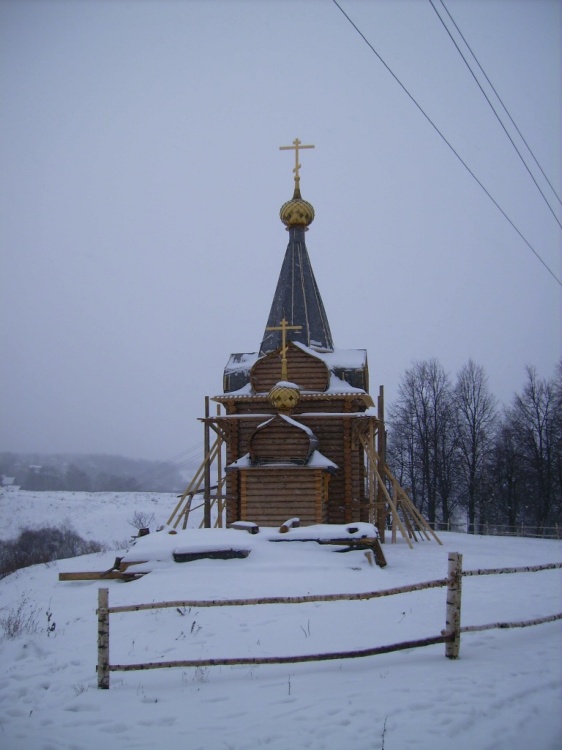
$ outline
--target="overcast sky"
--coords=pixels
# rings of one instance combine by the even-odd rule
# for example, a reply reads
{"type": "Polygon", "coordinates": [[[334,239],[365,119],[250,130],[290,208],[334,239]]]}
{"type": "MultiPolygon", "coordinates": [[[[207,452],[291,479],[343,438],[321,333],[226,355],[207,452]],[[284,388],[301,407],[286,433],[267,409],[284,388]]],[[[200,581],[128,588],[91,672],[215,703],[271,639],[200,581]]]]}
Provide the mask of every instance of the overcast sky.
{"type": "MultiPolygon", "coordinates": [[[[550,378],[561,355],[561,288],[483,192],[331,0],[58,0],[0,0],[0,315],[0,450],[117,453],[138,458],[167,459],[201,442],[204,396],[222,392],[222,371],[230,353],[258,350],[289,237],[277,215],[281,204],[292,196],[293,154],[277,150],[297,137],[316,148],[302,152],[301,190],[317,211],[306,242],[337,348],[367,348],[372,394],[384,383],[388,405],[395,397],[400,377],[413,361],[436,356],[453,378],[469,357],[486,368],[493,393],[506,404],[524,384],[526,363],[550,378]]],[[[561,231],[427,0],[341,0],[340,4],[553,271],[561,279],[561,231]]],[[[560,196],[561,192],[561,97],[562,3],[556,0],[446,0],[447,6],[560,196]]],[[[560,219],[560,204],[535,168],[542,189],[560,219]]]]}

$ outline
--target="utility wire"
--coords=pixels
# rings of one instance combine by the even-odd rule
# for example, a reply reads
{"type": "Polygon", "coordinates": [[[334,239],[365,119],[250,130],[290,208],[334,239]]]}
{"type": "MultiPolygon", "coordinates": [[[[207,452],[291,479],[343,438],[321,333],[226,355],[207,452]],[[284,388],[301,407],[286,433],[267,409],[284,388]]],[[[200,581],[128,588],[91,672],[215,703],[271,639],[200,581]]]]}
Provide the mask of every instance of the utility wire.
{"type": "MultiPolygon", "coordinates": [[[[155,470],[146,472],[139,477],[136,481],[142,481],[146,484],[151,481],[162,478],[176,469],[188,464],[193,456],[195,454],[203,448],[203,442],[193,445],[189,448],[177,454],[166,461],[162,462],[155,470]],[[188,457],[179,463],[173,464],[172,470],[169,467],[171,463],[181,458],[183,455],[188,457]],[[165,469],[163,473],[159,473],[159,469],[165,469]]],[[[90,501],[86,507],[76,512],[69,517],[69,521],[80,519],[99,509],[105,504],[105,500],[100,499],[96,501],[90,501]]],[[[107,490],[97,494],[111,495],[112,494],[121,494],[116,491],[107,490]]],[[[127,491],[127,494],[143,494],[147,491],[139,490],[127,491]]]]}
{"type": "Polygon", "coordinates": [[[336,0],[332,0],[336,6],[387,70],[400,86],[409,98],[469,173],[524,242],[527,246],[558,284],[562,287],[562,282],[555,274],[517,227],[479,179],[462,158],[445,136],[427,114],[421,106],[396,75],[348,15],[342,8],[336,0]]]}
{"type": "Polygon", "coordinates": [[[203,449],[203,442],[200,442],[168,459],[158,463],[158,465],[147,470],[136,478],[137,481],[146,484],[156,480],[161,479],[178,469],[188,465],[192,461],[194,456],[198,454],[203,449]]]}
{"type": "Polygon", "coordinates": [[[469,63],[434,4],[433,0],[428,0],[431,5],[447,33],[463,60],[493,112],[516,152],[539,192],[560,228],[562,229],[562,224],[555,213],[526,162],[491,101],[474,72],[469,63]]]}
{"type": "Polygon", "coordinates": [[[524,137],[498,93],[496,89],[487,75],[454,19],[445,4],[444,0],[440,0],[443,7],[472,56],[501,105],[518,134],[525,145],[536,164],[558,201],[562,204],[562,200],[539,163],[533,151],[524,137]]]}

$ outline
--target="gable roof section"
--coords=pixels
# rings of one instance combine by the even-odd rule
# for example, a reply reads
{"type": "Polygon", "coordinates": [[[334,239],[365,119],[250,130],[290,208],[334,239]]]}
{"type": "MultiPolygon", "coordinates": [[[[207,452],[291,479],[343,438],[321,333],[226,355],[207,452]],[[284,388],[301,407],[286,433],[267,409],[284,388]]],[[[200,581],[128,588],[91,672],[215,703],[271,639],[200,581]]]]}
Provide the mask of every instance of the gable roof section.
{"type": "MultiPolygon", "coordinates": [[[[294,345],[316,358],[323,361],[331,373],[349,386],[367,392],[369,388],[367,353],[365,349],[336,349],[330,352],[318,352],[296,341],[294,345]]],[[[253,367],[263,357],[258,353],[237,353],[231,354],[224,371],[224,394],[237,392],[251,394],[252,390],[250,386],[250,374],[253,367]]],[[[328,392],[342,392],[340,385],[332,376],[328,392]]],[[[344,387],[343,390],[350,391],[349,387],[344,387]]]]}

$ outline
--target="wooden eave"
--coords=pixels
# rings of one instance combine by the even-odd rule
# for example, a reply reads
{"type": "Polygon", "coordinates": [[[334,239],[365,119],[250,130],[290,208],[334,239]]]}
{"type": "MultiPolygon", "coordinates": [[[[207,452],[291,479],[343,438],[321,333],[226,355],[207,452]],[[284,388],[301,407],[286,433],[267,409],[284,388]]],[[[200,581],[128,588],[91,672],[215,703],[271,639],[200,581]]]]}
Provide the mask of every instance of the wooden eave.
{"type": "MultiPolygon", "coordinates": [[[[330,418],[369,419],[378,421],[376,416],[372,414],[367,414],[364,412],[304,412],[292,415],[294,419],[309,418],[330,418]]],[[[217,423],[222,421],[245,420],[259,420],[257,419],[269,420],[275,415],[271,413],[238,413],[234,414],[224,414],[216,416],[201,417],[197,419],[204,423],[217,423]]]]}
{"type": "MultiPolygon", "coordinates": [[[[364,392],[353,393],[348,391],[338,392],[314,392],[300,391],[301,402],[312,401],[324,401],[341,400],[350,401],[357,400],[362,402],[367,407],[375,406],[372,398],[368,393],[364,392]]],[[[229,394],[229,393],[211,397],[211,400],[220,404],[224,404],[234,401],[241,403],[269,402],[269,393],[262,392],[253,394],[229,394]]]]}
{"type": "Polygon", "coordinates": [[[306,471],[310,472],[315,471],[332,474],[338,469],[328,465],[319,465],[299,464],[288,461],[278,461],[280,462],[255,463],[257,464],[248,463],[248,465],[242,466],[229,465],[225,467],[225,471],[229,473],[238,471],[249,472],[277,471],[280,469],[290,469],[291,471],[306,471]]]}

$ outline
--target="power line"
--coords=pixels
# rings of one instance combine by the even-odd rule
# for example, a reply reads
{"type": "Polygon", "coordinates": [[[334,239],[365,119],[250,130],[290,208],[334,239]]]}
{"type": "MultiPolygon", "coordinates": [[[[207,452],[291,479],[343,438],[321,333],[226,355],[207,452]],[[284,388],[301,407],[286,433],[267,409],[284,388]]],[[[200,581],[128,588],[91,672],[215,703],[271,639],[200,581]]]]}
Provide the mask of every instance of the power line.
{"type": "MultiPolygon", "coordinates": [[[[560,228],[562,229],[562,224],[555,213],[526,162],[491,101],[471,67],[469,63],[434,4],[433,0],[428,0],[434,10],[440,21],[478,86],[512,145],[539,192],[560,228]]],[[[477,63],[478,63],[471,49],[470,51],[477,63]]]]}
{"type": "Polygon", "coordinates": [[[165,477],[178,469],[188,465],[192,461],[193,457],[202,451],[204,442],[200,442],[170,458],[158,463],[158,465],[149,469],[135,479],[145,484],[165,477]]]}
{"type": "Polygon", "coordinates": [[[538,161],[533,151],[524,137],[497,91],[481,65],[477,58],[448,9],[445,5],[444,0],[440,0],[442,5],[456,29],[494,93],[504,110],[515,129],[528,150],[533,159],[558,201],[562,204],[562,200],[538,161]]]}
{"type": "Polygon", "coordinates": [[[336,0],[332,0],[336,6],[367,45],[395,80],[413,103],[449,148],[477,183],[516,232],[535,256],[560,286],[562,286],[562,282],[555,274],[517,227],[479,179],[466,163],[441,131],[405,86],[348,15],[342,8],[336,0]]]}
{"type": "MultiPolygon", "coordinates": [[[[163,473],[159,473],[159,469],[149,471],[137,478],[137,481],[143,481],[145,484],[156,479],[160,479],[178,468],[187,465],[190,461],[203,447],[203,442],[192,445],[190,448],[177,454],[166,461],[160,463],[160,468],[164,470],[163,473]],[[172,463],[185,455],[186,459],[178,463],[172,463]]],[[[82,518],[99,509],[104,505],[105,500],[100,499],[96,501],[90,501],[87,507],[83,508],[69,517],[69,521],[73,521],[82,518]]],[[[117,491],[107,490],[97,494],[121,494],[117,491]]],[[[138,490],[127,491],[127,494],[143,493],[146,491],[138,490]]]]}

